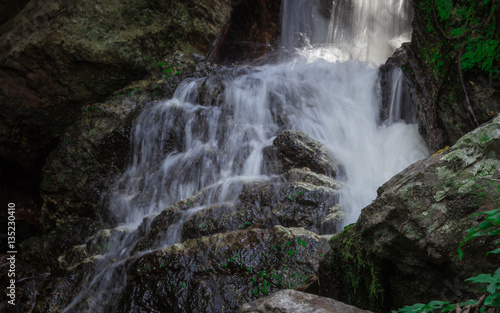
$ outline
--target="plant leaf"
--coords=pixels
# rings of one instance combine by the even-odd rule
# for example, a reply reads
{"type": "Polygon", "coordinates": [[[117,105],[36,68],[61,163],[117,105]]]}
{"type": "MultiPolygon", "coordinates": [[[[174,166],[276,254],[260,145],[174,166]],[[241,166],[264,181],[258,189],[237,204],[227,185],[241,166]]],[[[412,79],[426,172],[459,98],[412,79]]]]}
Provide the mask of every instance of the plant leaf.
{"type": "Polygon", "coordinates": [[[466,279],[464,280],[467,281],[471,281],[475,283],[489,283],[497,280],[490,275],[492,274],[480,274],[480,275],[466,279]]]}

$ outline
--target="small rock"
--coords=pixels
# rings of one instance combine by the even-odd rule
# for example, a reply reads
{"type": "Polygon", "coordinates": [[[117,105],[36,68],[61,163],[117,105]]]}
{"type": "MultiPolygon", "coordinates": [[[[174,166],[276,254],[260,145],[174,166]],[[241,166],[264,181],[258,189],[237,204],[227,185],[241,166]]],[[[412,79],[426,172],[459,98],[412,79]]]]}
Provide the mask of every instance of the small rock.
{"type": "Polygon", "coordinates": [[[287,313],[367,313],[372,311],[362,310],[350,305],[348,305],[330,298],[322,297],[289,289],[281,290],[271,295],[243,305],[238,312],[241,313],[272,313],[274,312],[287,313]]]}
{"type": "Polygon", "coordinates": [[[273,144],[277,149],[276,153],[284,171],[288,171],[292,168],[299,168],[306,167],[317,173],[326,175],[331,177],[335,177],[337,173],[337,165],[338,163],[322,144],[311,138],[307,135],[298,131],[287,130],[277,136],[273,143],[273,144]]]}

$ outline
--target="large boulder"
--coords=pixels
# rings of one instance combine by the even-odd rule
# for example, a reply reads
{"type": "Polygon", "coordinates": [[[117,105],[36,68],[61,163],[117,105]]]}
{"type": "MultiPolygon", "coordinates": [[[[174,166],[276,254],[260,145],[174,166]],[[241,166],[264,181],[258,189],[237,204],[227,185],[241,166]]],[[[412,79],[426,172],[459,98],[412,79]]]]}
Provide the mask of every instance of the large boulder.
{"type": "Polygon", "coordinates": [[[281,290],[269,296],[257,300],[244,305],[240,308],[239,313],[271,313],[275,312],[288,313],[369,313],[370,311],[361,310],[355,307],[343,303],[330,298],[321,297],[310,294],[288,289],[284,290],[281,290]]]}
{"type": "Polygon", "coordinates": [[[171,312],[182,309],[188,312],[235,312],[243,304],[284,288],[293,288],[303,283],[307,276],[315,272],[320,257],[324,252],[323,248],[324,239],[315,234],[300,228],[287,228],[277,226],[269,230],[253,229],[220,234],[188,240],[183,243],[170,246],[141,256],[129,266],[127,285],[118,305],[121,312],[140,312],[147,307],[150,312],[171,312]]]}
{"type": "Polygon", "coordinates": [[[484,216],[475,214],[500,207],[500,115],[489,123],[464,136],[450,149],[413,164],[380,187],[377,199],[363,210],[357,223],[348,227],[330,241],[330,250],[321,265],[319,272],[319,286],[311,286],[310,290],[319,290],[320,295],[334,298],[360,307],[378,312],[384,312],[415,303],[424,303],[434,300],[456,301],[470,297],[477,299],[483,286],[464,282],[465,279],[483,273],[493,273],[500,263],[500,255],[486,254],[498,239],[491,236],[475,238],[466,242],[463,248],[464,256],[461,261],[456,250],[466,235],[466,230],[484,220],[484,216]]]}
{"type": "MultiPolygon", "coordinates": [[[[19,13],[0,26],[0,147],[2,162],[18,165],[26,170],[33,169],[57,144],[67,126],[75,122],[82,115],[81,106],[102,101],[110,94],[149,74],[163,58],[178,50],[205,54],[221,29],[230,17],[231,5],[230,0],[194,1],[134,1],[130,0],[120,1],[98,0],[94,1],[56,0],[38,1],[32,0],[19,13]]],[[[8,6],[12,12],[18,11],[18,7],[8,6]]]]}

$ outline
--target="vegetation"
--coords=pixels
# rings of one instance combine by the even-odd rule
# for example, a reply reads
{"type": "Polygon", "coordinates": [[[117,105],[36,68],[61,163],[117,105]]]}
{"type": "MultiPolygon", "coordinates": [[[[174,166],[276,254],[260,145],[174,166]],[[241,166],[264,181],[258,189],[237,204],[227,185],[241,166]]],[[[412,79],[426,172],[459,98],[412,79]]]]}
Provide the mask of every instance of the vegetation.
{"type": "MultiPolygon", "coordinates": [[[[427,304],[416,304],[399,309],[397,312],[404,313],[423,313],[432,312],[439,309],[443,312],[447,312],[455,310],[456,313],[461,313],[463,309],[468,311],[483,312],[490,307],[500,308],[500,268],[493,274],[481,274],[475,277],[466,279],[466,281],[470,281],[474,283],[488,284],[486,288],[487,293],[477,300],[471,300],[455,304],[443,301],[432,301],[427,304]]],[[[479,213],[474,215],[485,214],[487,219],[475,227],[468,230],[468,235],[459,246],[458,251],[461,260],[463,253],[461,248],[465,242],[473,238],[488,235],[500,235],[500,208],[486,212],[479,213]]],[[[500,253],[500,247],[486,253],[486,255],[493,253],[500,253]]],[[[500,245],[500,240],[495,243],[500,245]]]]}
{"type": "Polygon", "coordinates": [[[450,63],[454,63],[456,58],[459,58],[459,62],[464,72],[481,70],[487,73],[490,78],[496,80],[500,79],[500,39],[498,35],[497,16],[498,5],[495,0],[430,0],[421,2],[420,9],[426,12],[427,30],[432,34],[445,38],[444,42],[438,42],[427,51],[427,58],[434,66],[436,72],[443,70],[443,66],[450,63]],[[445,54],[443,50],[450,50],[445,54]],[[447,59],[452,56],[451,60],[447,59]]]}

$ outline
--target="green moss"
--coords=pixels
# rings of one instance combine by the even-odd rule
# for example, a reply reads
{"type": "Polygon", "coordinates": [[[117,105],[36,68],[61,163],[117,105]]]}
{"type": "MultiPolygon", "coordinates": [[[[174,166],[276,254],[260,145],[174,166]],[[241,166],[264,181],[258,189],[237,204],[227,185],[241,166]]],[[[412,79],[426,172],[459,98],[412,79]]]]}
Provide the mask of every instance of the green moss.
{"type": "Polygon", "coordinates": [[[437,37],[433,44],[424,48],[424,59],[434,70],[436,77],[446,75],[443,70],[446,65],[453,64],[461,51],[463,52],[461,63],[464,73],[469,72],[483,71],[494,80],[500,79],[499,63],[500,59],[500,42],[497,35],[497,22],[494,12],[498,10],[498,6],[492,6],[491,1],[464,0],[459,2],[450,0],[421,1],[417,9],[417,14],[424,17],[424,22],[430,35],[437,37]]]}
{"type": "Polygon", "coordinates": [[[338,295],[340,299],[361,308],[376,311],[385,311],[385,300],[384,296],[385,292],[381,279],[380,269],[376,263],[376,258],[364,242],[359,234],[355,232],[353,225],[348,225],[343,232],[333,238],[330,242],[331,250],[329,258],[327,259],[328,267],[335,277],[331,277],[332,281],[335,280],[336,289],[343,294],[338,295]]]}

